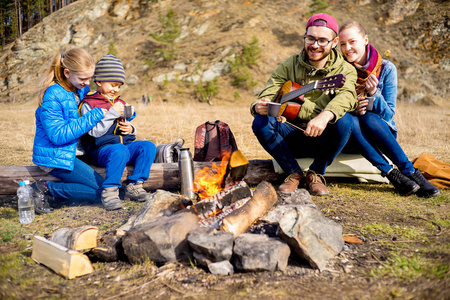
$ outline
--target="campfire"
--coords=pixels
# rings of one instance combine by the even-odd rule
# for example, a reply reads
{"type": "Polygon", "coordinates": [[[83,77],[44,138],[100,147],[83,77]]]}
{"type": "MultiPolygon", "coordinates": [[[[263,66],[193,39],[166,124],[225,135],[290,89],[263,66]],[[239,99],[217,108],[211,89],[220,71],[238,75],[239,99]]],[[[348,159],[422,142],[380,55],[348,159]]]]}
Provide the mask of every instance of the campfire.
{"type": "Polygon", "coordinates": [[[221,192],[224,188],[226,175],[229,162],[231,156],[231,152],[227,151],[223,156],[220,164],[213,162],[211,168],[205,167],[196,173],[194,180],[194,190],[197,195],[200,199],[204,199],[209,198],[221,192]]]}
{"type": "MultiPolygon", "coordinates": [[[[246,182],[242,180],[247,170],[248,161],[239,150],[234,152],[225,152],[222,157],[220,163],[212,163],[212,167],[205,167],[197,172],[194,181],[194,189],[199,199],[191,207],[198,215],[200,226],[218,229],[223,229],[223,221],[231,214],[238,211],[242,207],[252,198],[253,194],[246,182]]],[[[256,218],[260,216],[250,216],[256,218]]]]}
{"type": "MultiPolygon", "coordinates": [[[[152,199],[147,201],[136,215],[131,216],[127,223],[121,226],[113,235],[109,234],[102,237],[98,246],[91,246],[90,256],[100,261],[110,261],[125,260],[135,264],[147,259],[159,264],[174,261],[190,261],[193,257],[197,263],[216,274],[229,274],[235,271],[245,272],[285,270],[291,251],[308,261],[312,268],[323,270],[330,259],[338,254],[343,248],[342,226],[325,218],[312,202],[310,196],[306,190],[299,189],[286,198],[279,198],[273,186],[267,181],[260,182],[253,191],[243,179],[246,174],[248,162],[240,152],[236,151],[223,157],[222,161],[199,171],[195,177],[196,199],[187,205],[185,196],[161,190],[155,192],[152,199]]],[[[72,263],[72,257],[66,257],[68,252],[58,244],[47,246],[53,242],[42,239],[42,247],[35,247],[33,257],[38,261],[51,266],[56,270],[69,262],[73,270],[80,263],[72,263]],[[58,250],[65,259],[58,265],[51,259],[58,250]]],[[[71,278],[92,272],[88,257],[84,258],[86,268],[75,274],[63,275],[71,278]]],[[[85,234],[84,239],[98,240],[93,234],[85,234]]]]}

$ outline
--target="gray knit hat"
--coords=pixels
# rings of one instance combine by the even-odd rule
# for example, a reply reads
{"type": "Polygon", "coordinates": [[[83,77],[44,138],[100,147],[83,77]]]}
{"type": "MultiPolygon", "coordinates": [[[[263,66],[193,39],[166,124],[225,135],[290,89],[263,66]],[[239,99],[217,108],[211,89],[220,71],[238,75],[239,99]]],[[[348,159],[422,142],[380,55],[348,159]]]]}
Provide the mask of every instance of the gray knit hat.
{"type": "Polygon", "coordinates": [[[97,64],[95,68],[94,81],[109,81],[125,83],[125,72],[121,60],[110,54],[108,54],[103,56],[97,64]]]}

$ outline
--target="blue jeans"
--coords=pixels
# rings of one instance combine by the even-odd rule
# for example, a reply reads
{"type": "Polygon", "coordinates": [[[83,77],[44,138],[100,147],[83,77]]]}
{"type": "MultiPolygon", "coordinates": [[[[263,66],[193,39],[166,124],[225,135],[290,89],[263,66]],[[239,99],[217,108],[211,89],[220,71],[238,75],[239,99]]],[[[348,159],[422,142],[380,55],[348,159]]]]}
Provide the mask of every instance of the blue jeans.
{"type": "Polygon", "coordinates": [[[127,145],[119,144],[114,144],[106,145],[94,151],[91,157],[94,163],[102,167],[106,167],[106,176],[102,186],[103,188],[116,186],[121,188],[121,179],[126,166],[128,164],[134,165],[134,169],[132,173],[128,178],[128,183],[135,183],[139,181],[143,182],[148,179],[150,172],[151,166],[154,160],[156,153],[156,147],[151,141],[135,141],[127,145]]]}
{"type": "Polygon", "coordinates": [[[302,171],[295,158],[311,157],[315,158],[309,169],[314,171],[318,174],[324,175],[327,166],[331,164],[335,158],[346,144],[351,134],[352,128],[352,117],[347,113],[334,124],[328,124],[322,135],[318,137],[306,137],[303,132],[286,123],[277,122],[275,117],[256,115],[252,125],[253,132],[262,146],[278,163],[285,173],[290,174],[296,172],[301,174],[302,171]]]}
{"type": "Polygon", "coordinates": [[[50,181],[46,182],[50,193],[53,197],[67,200],[78,199],[76,200],[100,201],[101,191],[101,187],[104,181],[103,177],[97,173],[94,169],[84,162],[77,158],[75,160],[74,168],[72,171],[55,168],[49,174],[61,180],[61,182],[54,182],[50,181]]]}
{"type": "Polygon", "coordinates": [[[353,130],[349,144],[350,144],[362,155],[370,162],[381,171],[381,175],[385,176],[393,167],[386,159],[383,154],[393,162],[404,175],[409,176],[414,172],[414,167],[396,140],[397,132],[393,131],[379,115],[371,112],[367,112],[364,115],[359,117],[352,115],[353,121],[353,130]]]}

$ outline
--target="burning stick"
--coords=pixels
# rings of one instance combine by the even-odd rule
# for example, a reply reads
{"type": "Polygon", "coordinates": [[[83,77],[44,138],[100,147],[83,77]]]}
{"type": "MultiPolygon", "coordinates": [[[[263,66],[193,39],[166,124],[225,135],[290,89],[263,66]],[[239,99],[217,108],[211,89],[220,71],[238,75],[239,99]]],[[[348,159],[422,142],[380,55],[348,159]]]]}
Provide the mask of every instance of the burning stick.
{"type": "Polygon", "coordinates": [[[277,195],[275,190],[271,184],[263,180],[256,188],[251,199],[239,208],[230,213],[228,216],[223,219],[221,229],[225,231],[230,232],[237,236],[245,232],[257,219],[261,217],[274,205],[277,200],[277,195]]]}
{"type": "Polygon", "coordinates": [[[286,118],[283,116],[279,116],[275,118],[277,119],[277,121],[281,123],[286,123],[297,129],[298,129],[304,132],[305,130],[289,122],[287,122],[286,118]]]}

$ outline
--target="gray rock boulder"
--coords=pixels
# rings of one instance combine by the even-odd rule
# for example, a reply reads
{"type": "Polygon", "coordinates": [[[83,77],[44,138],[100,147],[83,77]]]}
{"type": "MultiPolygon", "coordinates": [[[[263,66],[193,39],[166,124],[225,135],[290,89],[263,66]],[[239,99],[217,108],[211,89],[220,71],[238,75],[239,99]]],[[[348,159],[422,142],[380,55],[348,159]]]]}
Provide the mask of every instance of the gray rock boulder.
{"type": "Polygon", "coordinates": [[[343,249],[344,243],[342,236],[342,226],[335,222],[326,218],[319,210],[306,206],[296,206],[284,212],[279,221],[279,236],[290,245],[292,250],[310,263],[312,267],[321,270],[325,269],[326,264],[331,258],[335,256],[343,249]]]}
{"type": "Polygon", "coordinates": [[[236,238],[234,248],[233,264],[237,270],[245,272],[260,271],[270,271],[285,270],[290,253],[290,248],[286,243],[278,238],[272,238],[265,235],[260,235],[244,233],[240,235],[236,238]]]}
{"type": "Polygon", "coordinates": [[[222,231],[217,231],[216,229],[212,228],[201,227],[188,233],[187,238],[189,245],[194,252],[194,256],[199,264],[206,266],[210,263],[225,261],[229,261],[231,259],[233,247],[234,238],[233,234],[222,231]]]}
{"type": "Polygon", "coordinates": [[[234,269],[232,264],[227,260],[225,261],[213,263],[208,264],[208,268],[211,273],[214,274],[227,275],[232,274],[234,273],[234,269]]]}
{"type": "Polygon", "coordinates": [[[198,219],[197,214],[184,210],[169,216],[164,216],[157,218],[152,221],[138,225],[129,230],[122,239],[122,243],[125,254],[131,263],[136,263],[144,260],[148,258],[152,261],[158,263],[162,263],[179,260],[186,260],[188,254],[190,249],[185,236],[192,230],[199,228],[198,219]]]}

